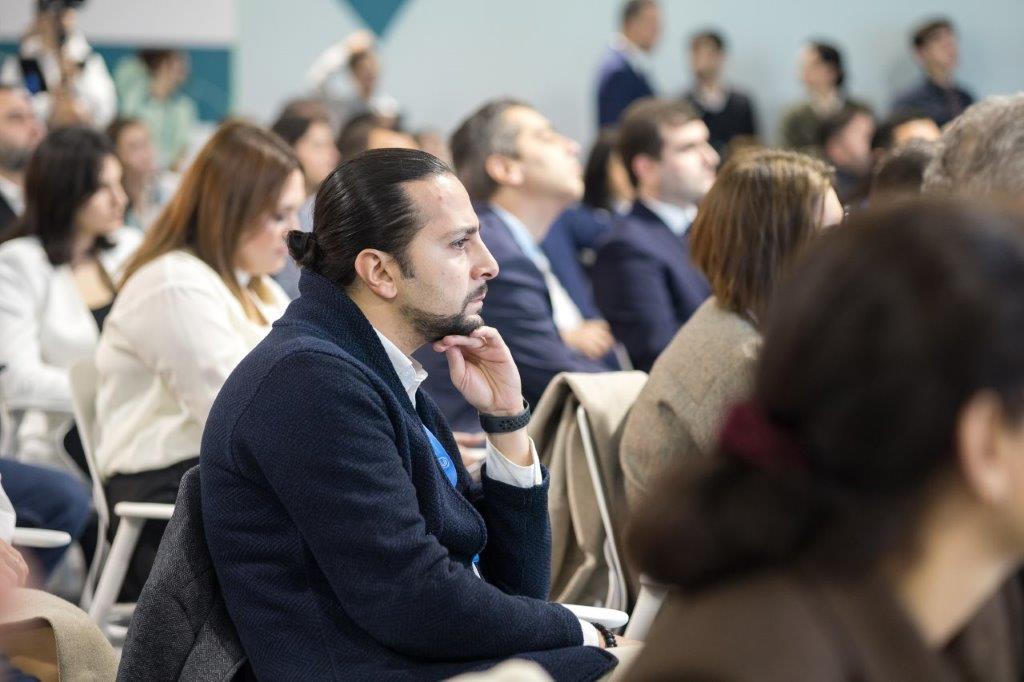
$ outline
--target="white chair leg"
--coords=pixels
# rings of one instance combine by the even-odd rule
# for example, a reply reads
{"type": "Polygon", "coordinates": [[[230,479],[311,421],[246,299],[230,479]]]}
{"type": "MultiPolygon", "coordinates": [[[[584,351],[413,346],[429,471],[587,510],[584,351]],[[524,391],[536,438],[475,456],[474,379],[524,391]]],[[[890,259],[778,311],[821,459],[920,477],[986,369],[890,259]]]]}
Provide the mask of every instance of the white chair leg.
{"type": "Polygon", "coordinates": [[[132,555],[138,541],[145,519],[128,517],[121,519],[107,559],[105,563],[89,609],[89,617],[103,629],[108,614],[118,595],[128,568],[132,555]]]}

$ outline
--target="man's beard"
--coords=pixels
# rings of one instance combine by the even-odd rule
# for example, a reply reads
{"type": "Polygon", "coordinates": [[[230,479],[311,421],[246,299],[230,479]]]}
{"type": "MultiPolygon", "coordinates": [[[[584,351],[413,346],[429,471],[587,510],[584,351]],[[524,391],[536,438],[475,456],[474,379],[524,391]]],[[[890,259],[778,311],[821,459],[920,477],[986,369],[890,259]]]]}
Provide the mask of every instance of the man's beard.
{"type": "Polygon", "coordinates": [[[6,146],[0,143],[0,168],[9,172],[20,172],[25,170],[32,155],[33,150],[25,148],[21,148],[6,146]]]}
{"type": "Polygon", "coordinates": [[[467,336],[483,325],[483,319],[478,315],[467,315],[466,310],[471,302],[486,293],[488,285],[484,284],[467,297],[459,313],[451,315],[442,315],[407,306],[403,306],[401,310],[402,314],[418,334],[432,343],[450,335],[467,336]]]}

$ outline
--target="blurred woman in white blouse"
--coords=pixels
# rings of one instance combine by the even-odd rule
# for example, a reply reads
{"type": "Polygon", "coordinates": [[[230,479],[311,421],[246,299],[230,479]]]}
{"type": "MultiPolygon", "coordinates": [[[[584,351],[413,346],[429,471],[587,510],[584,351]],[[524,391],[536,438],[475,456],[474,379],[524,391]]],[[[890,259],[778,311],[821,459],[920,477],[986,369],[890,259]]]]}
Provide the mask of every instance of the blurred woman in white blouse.
{"type": "MultiPolygon", "coordinates": [[[[71,394],[68,369],[76,362],[93,355],[105,317],[110,308],[120,270],[141,240],[137,232],[121,226],[127,198],[121,186],[122,169],[111,145],[101,133],[80,126],[54,130],[41,142],[27,168],[25,179],[25,210],[21,220],[0,237],[0,364],[7,366],[0,376],[0,390],[9,408],[23,414],[17,434],[18,458],[47,462],[58,449],[58,443],[72,421],[71,394]]],[[[74,447],[68,448],[80,454],[77,437],[73,432],[74,447]]]]}
{"type": "MultiPolygon", "coordinates": [[[[201,437],[210,408],[229,372],[268,333],[271,323],[283,313],[289,299],[269,276],[282,268],[288,255],[283,237],[298,224],[297,212],[305,197],[305,180],[292,150],[278,136],[254,125],[230,120],[219,128],[184,175],[179,189],[145,236],[143,244],[126,268],[124,283],[108,319],[96,353],[99,387],[97,398],[98,438],[96,456],[111,507],[120,501],[174,502],[182,473],[198,462],[201,437]]],[[[148,576],[165,524],[147,522],[121,595],[134,598],[148,576]]]]}

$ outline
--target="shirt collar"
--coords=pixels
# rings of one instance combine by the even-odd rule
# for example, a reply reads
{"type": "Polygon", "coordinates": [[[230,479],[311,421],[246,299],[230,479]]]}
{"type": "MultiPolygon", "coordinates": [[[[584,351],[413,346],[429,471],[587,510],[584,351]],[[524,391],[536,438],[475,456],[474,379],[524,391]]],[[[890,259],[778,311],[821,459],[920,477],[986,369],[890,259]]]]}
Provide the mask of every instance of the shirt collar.
{"type": "Polygon", "coordinates": [[[428,375],[420,363],[403,352],[391,341],[374,327],[374,332],[376,333],[412,404],[416,407],[416,393],[419,387],[428,375]]]}
{"type": "Polygon", "coordinates": [[[697,208],[694,204],[683,207],[649,198],[642,199],[642,203],[649,209],[675,234],[680,237],[685,235],[696,216],[697,208]]]}
{"type": "Polygon", "coordinates": [[[624,34],[618,34],[615,39],[614,44],[614,48],[620,52],[634,71],[645,73],[650,70],[650,59],[649,55],[633,43],[624,34]]]}
{"type": "Polygon", "coordinates": [[[543,272],[549,267],[549,262],[525,224],[513,214],[495,204],[489,205],[493,211],[508,227],[514,240],[527,257],[543,272]]]}
{"type": "Polygon", "coordinates": [[[24,191],[22,187],[8,179],[0,176],[0,193],[10,206],[11,209],[15,214],[20,216],[24,211],[24,191]]]}

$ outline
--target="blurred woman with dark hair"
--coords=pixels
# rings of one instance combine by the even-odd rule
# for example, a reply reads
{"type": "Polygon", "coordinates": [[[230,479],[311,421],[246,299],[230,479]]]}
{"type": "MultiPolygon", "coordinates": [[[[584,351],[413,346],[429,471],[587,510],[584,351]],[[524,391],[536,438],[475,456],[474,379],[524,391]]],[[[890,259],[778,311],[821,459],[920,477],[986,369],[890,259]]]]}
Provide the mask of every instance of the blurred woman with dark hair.
{"type": "Polygon", "coordinates": [[[702,203],[691,230],[691,257],[708,279],[713,295],[695,311],[655,362],[648,381],[627,418],[620,449],[625,488],[631,509],[644,505],[650,487],[678,462],[707,456],[713,451],[715,436],[728,405],[748,391],[760,343],[760,326],[781,272],[824,226],[842,221],[842,209],[832,185],[832,174],[826,163],[795,152],[776,150],[747,150],[736,152],[720,171],[716,181],[702,203]]]}
{"type": "Polygon", "coordinates": [[[0,375],[0,388],[10,409],[26,412],[17,433],[23,460],[52,456],[60,436],[72,421],[71,393],[68,370],[77,361],[92,356],[116,291],[115,283],[126,261],[141,241],[137,232],[122,227],[126,198],[121,185],[122,167],[104,135],[84,127],[69,127],[52,131],[39,145],[25,172],[25,215],[0,238],[0,365],[7,365],[0,375]]]}
{"type": "Polygon", "coordinates": [[[1024,554],[1024,285],[1024,216],[969,204],[920,200],[865,212],[812,245],[773,300],[752,397],[732,410],[722,430],[717,457],[669,478],[637,517],[630,541],[642,570],[680,591],[663,609],[631,678],[694,680],[968,680],[1021,680],[1024,634],[1019,590],[1015,576],[1024,554]]]}
{"type": "MultiPolygon", "coordinates": [[[[238,362],[264,337],[289,302],[285,293],[268,277],[282,268],[287,256],[284,235],[297,227],[297,212],[305,196],[305,181],[294,153],[278,136],[246,122],[230,121],[220,126],[184,176],[178,191],[145,236],[145,240],[126,268],[124,283],[97,348],[96,359],[99,381],[97,400],[98,440],[95,454],[111,507],[122,501],[174,502],[181,475],[197,462],[201,437],[209,409],[223,382],[238,362]]],[[[146,524],[125,587],[126,595],[137,595],[151,567],[164,525],[151,521],[146,524]]]]}
{"type": "Polygon", "coordinates": [[[804,151],[815,148],[820,145],[820,129],[823,123],[840,112],[853,102],[849,98],[845,88],[847,77],[842,54],[837,46],[818,41],[809,41],[800,53],[800,78],[807,95],[806,100],[792,106],[783,116],[781,127],[781,141],[783,146],[804,151]]]}

